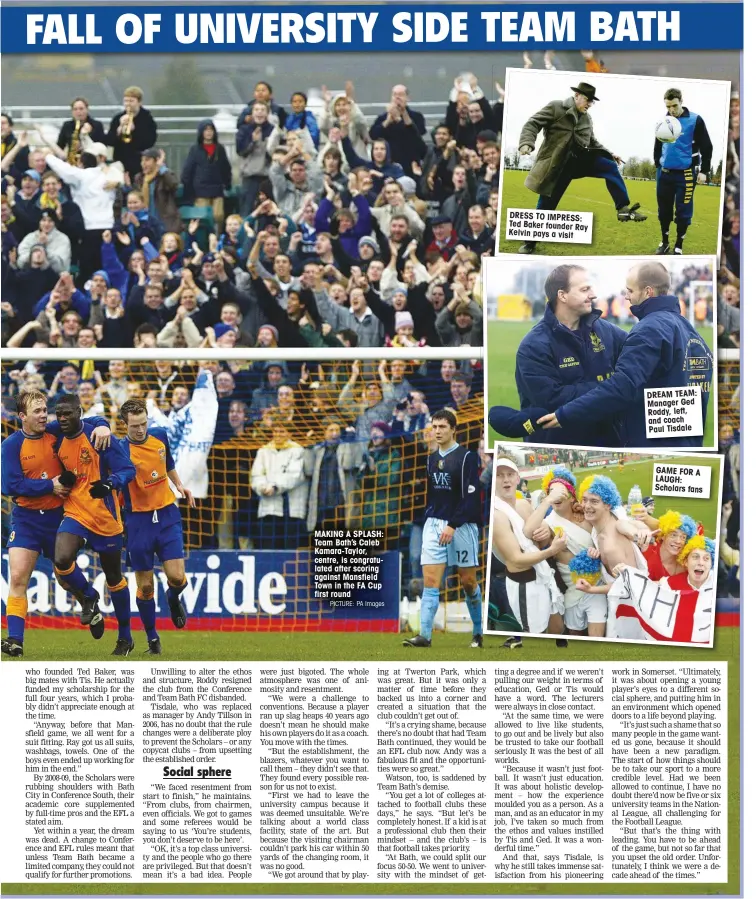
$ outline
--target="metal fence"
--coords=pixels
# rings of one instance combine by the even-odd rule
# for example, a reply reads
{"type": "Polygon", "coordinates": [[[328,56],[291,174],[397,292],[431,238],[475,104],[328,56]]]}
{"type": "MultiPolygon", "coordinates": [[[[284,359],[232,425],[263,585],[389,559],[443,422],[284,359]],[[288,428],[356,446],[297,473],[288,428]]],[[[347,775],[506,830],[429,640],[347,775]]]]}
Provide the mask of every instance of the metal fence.
{"type": "MultiPolygon", "coordinates": [[[[189,149],[196,139],[198,122],[208,118],[212,119],[233,165],[236,159],[235,144],[236,121],[245,104],[182,105],[152,105],[148,107],[156,122],[158,129],[158,146],[165,151],[167,167],[179,174],[189,149]]],[[[13,118],[16,132],[42,128],[47,139],[55,140],[62,124],[71,117],[70,107],[66,106],[37,106],[19,105],[3,107],[13,118]]],[[[444,119],[448,100],[412,102],[412,108],[424,113],[429,130],[444,119]]],[[[94,105],[89,108],[92,117],[101,121],[105,126],[116,113],[122,112],[122,105],[94,105]]],[[[385,112],[385,103],[359,103],[368,120],[385,112]]],[[[308,107],[317,115],[322,107],[322,99],[318,105],[317,98],[310,98],[308,107]]],[[[35,144],[31,134],[31,143],[35,144]]]]}

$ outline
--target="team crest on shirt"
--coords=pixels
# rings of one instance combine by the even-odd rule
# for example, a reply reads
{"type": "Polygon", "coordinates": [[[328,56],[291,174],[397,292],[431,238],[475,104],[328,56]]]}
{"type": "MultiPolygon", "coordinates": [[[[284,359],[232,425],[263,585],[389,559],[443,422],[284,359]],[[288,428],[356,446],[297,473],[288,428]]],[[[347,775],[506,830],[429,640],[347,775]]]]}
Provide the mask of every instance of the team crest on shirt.
{"type": "Polygon", "coordinates": [[[91,464],[92,460],[91,454],[88,448],[83,447],[80,452],[79,459],[80,465],[86,465],[91,464]]]}
{"type": "Polygon", "coordinates": [[[164,447],[160,447],[158,451],[158,455],[161,461],[165,461],[166,456],[166,452],[164,447]]]}
{"type": "Polygon", "coordinates": [[[598,334],[591,332],[591,340],[593,351],[597,353],[605,351],[606,348],[598,334]]]}
{"type": "Polygon", "coordinates": [[[443,470],[445,466],[444,463],[443,459],[442,459],[438,461],[438,466],[437,466],[439,470],[443,470]]]}

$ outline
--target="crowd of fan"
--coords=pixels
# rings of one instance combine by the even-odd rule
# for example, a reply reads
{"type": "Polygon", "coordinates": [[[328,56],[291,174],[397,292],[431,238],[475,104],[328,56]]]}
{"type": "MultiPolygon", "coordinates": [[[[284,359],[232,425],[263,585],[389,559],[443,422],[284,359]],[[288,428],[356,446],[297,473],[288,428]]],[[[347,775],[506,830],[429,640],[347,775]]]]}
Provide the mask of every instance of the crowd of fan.
{"type": "Polygon", "coordinates": [[[498,197],[502,103],[490,104],[473,74],[456,79],[444,120],[428,134],[423,114],[412,108],[406,86],[395,85],[385,111],[370,124],[359,107],[352,82],[333,94],[325,90],[317,115],[307,108],[307,95],[295,92],[284,109],[266,82],[256,84],[251,101],[239,115],[233,153],[225,148],[211,119],[203,120],[180,173],[168,169],[155,122],[136,86],[124,90],[124,109],[105,126],[90,116],[87,100],[77,97],[54,145],[30,147],[29,134],[45,140],[43,127],[15,133],[11,115],[2,115],[2,339],[4,345],[114,348],[223,346],[341,347],[482,345],[481,257],[493,252],[498,197]]]}
{"type": "MultiPolygon", "coordinates": [[[[689,288],[697,282],[702,282],[706,285],[711,284],[714,274],[710,265],[696,265],[690,262],[678,276],[672,278],[672,291],[678,298],[682,315],[688,317],[691,297],[689,288]]],[[[693,316],[698,326],[710,325],[713,321],[713,313],[714,299],[713,292],[707,287],[693,287],[693,305],[693,316]]]]}

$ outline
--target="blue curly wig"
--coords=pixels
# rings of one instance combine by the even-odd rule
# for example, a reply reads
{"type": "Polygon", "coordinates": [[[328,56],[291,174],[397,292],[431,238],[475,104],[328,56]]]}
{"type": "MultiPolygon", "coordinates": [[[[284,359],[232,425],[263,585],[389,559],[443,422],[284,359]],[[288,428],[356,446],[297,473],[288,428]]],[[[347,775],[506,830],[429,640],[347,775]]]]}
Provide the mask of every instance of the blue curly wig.
{"type": "Polygon", "coordinates": [[[590,557],[586,549],[583,549],[571,559],[568,566],[570,571],[581,577],[586,577],[601,571],[601,563],[600,559],[594,559],[590,557]]]}
{"type": "Polygon", "coordinates": [[[546,473],[542,480],[542,489],[547,492],[550,484],[553,479],[557,479],[569,483],[572,487],[574,492],[576,488],[576,478],[569,469],[561,465],[556,465],[546,473]]]}
{"type": "Polygon", "coordinates": [[[599,497],[602,502],[614,508],[622,505],[622,498],[614,482],[608,477],[601,475],[597,475],[592,480],[589,486],[585,489],[584,493],[591,493],[599,497]]]}

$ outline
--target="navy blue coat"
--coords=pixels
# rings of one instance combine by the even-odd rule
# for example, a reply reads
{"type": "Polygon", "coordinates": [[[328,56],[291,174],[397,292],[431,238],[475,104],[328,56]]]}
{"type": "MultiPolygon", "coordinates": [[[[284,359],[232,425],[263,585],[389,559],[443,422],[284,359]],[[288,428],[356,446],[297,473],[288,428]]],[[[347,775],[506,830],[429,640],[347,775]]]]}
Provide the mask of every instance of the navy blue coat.
{"type": "Polygon", "coordinates": [[[426,130],[424,115],[407,107],[407,111],[412,124],[408,125],[401,121],[384,126],[388,114],[384,113],[378,116],[370,129],[369,133],[371,140],[384,139],[389,143],[393,160],[400,165],[407,176],[412,177],[412,161],[422,162],[427,150],[422,137],[426,130]]]}
{"type": "MultiPolygon", "coordinates": [[[[574,332],[559,321],[548,305],[543,318],[523,339],[517,352],[515,375],[521,408],[538,407],[554,410],[594,390],[599,382],[611,377],[627,335],[622,329],[602,319],[598,309],[582,317],[578,328],[574,332]]],[[[531,442],[551,442],[570,445],[603,446],[621,445],[621,423],[614,421],[611,414],[588,424],[576,420],[568,425],[559,417],[562,428],[558,431],[538,429],[531,437],[531,442]]]]}
{"type": "Polygon", "coordinates": [[[231,187],[232,173],[230,163],[224,146],[219,142],[217,132],[211,119],[204,119],[197,126],[197,142],[190,150],[183,168],[181,178],[184,189],[182,204],[191,204],[197,197],[211,199],[224,196],[224,191],[231,187]],[[203,146],[203,131],[206,126],[212,126],[215,132],[215,151],[209,156],[203,146]]]}
{"type": "Polygon", "coordinates": [[[695,329],[681,313],[678,298],[674,296],[664,295],[650,298],[641,304],[630,307],[632,314],[639,320],[628,335],[616,364],[614,375],[590,392],[556,410],[561,427],[571,432],[615,415],[623,416],[626,428],[624,445],[631,447],[678,447],[699,446],[703,444],[703,436],[647,438],[644,388],[667,388],[699,385],[702,392],[702,415],[705,423],[714,365],[713,354],[695,329]]]}

